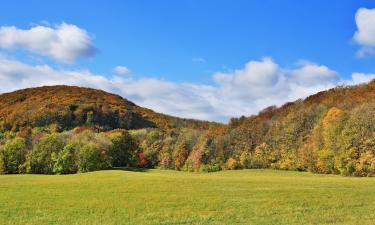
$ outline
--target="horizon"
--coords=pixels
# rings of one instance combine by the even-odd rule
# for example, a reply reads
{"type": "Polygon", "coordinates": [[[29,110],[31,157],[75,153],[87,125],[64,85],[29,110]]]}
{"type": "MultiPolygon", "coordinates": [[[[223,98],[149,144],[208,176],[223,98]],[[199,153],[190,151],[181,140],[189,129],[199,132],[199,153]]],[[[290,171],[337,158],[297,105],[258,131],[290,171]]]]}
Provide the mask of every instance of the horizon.
{"type": "Polygon", "coordinates": [[[0,26],[0,83],[0,94],[26,88],[56,85],[80,86],[104,90],[119,95],[140,106],[152,109],[157,112],[179,117],[228,123],[229,118],[254,115],[266,107],[273,105],[279,106],[343,84],[353,85],[367,82],[375,78],[374,56],[375,52],[375,4],[367,1],[302,1],[297,3],[289,0],[282,3],[275,1],[215,1],[215,8],[212,1],[181,1],[175,3],[160,0],[152,2],[140,1],[113,1],[109,3],[98,3],[66,1],[60,4],[37,1],[22,3],[25,7],[15,10],[20,4],[16,1],[3,4],[0,26]],[[102,14],[96,12],[97,8],[101,9],[102,14]]]}

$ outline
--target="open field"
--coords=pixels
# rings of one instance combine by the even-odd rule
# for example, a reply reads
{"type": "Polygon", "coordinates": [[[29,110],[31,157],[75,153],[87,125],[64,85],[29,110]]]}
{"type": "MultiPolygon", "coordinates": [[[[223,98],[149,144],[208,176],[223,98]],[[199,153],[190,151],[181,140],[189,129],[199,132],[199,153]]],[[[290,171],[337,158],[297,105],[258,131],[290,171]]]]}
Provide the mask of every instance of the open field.
{"type": "Polygon", "coordinates": [[[318,175],[307,173],[265,170],[228,171],[208,174],[197,174],[173,171],[149,170],[142,172],[114,170],[62,176],[54,175],[8,175],[0,176],[0,224],[7,224],[373,224],[375,220],[375,178],[352,178],[329,175],[318,175]]]}

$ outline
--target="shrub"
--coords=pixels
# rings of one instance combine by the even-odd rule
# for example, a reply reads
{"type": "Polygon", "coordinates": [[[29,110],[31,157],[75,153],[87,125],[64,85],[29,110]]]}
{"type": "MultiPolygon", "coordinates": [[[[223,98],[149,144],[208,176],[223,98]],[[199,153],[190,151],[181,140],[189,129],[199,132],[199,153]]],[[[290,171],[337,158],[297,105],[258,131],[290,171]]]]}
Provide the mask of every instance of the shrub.
{"type": "Polygon", "coordinates": [[[346,166],[346,170],[348,175],[352,175],[355,171],[355,164],[353,162],[349,162],[346,166]]]}
{"type": "MultiPolygon", "coordinates": [[[[259,158],[255,157],[257,158],[253,158],[251,162],[251,168],[256,169],[266,168],[270,165],[269,164],[266,160],[259,158]]],[[[273,166],[276,167],[280,165],[276,164],[273,166]]]]}
{"type": "Polygon", "coordinates": [[[183,171],[190,172],[194,172],[194,169],[191,161],[189,160],[187,160],[182,168],[183,171]]]}
{"type": "Polygon", "coordinates": [[[216,164],[212,165],[208,164],[201,164],[199,171],[200,172],[216,172],[221,170],[221,167],[220,166],[216,164]]]}
{"type": "Polygon", "coordinates": [[[236,160],[233,158],[229,158],[226,164],[227,168],[227,169],[232,170],[236,169],[238,168],[238,164],[237,160],[236,160]]]}

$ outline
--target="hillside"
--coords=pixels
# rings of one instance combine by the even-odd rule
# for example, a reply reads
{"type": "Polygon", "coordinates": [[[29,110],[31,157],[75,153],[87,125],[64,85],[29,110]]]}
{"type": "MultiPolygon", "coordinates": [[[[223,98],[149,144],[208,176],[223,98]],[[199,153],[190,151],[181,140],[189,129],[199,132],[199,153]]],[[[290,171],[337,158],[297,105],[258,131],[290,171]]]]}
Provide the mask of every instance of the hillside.
{"type": "Polygon", "coordinates": [[[255,116],[237,118],[231,120],[230,127],[226,135],[232,137],[231,146],[231,151],[236,152],[238,158],[245,152],[251,152],[252,167],[270,167],[278,169],[305,170],[321,173],[332,173],[361,176],[371,175],[375,174],[375,80],[367,84],[352,86],[343,86],[320,92],[305,99],[285,104],[281,107],[269,107],[255,116]]]}
{"type": "Polygon", "coordinates": [[[42,127],[52,125],[57,125],[61,131],[84,125],[92,125],[107,129],[123,128],[124,129],[134,129],[158,127],[160,128],[171,127],[180,127],[184,126],[188,127],[201,126],[205,126],[204,122],[182,119],[153,112],[152,110],[140,107],[129,101],[117,95],[94,89],[70,86],[47,86],[43,87],[26,89],[0,95],[0,123],[3,130],[18,130],[22,127],[42,127]]]}
{"type": "Polygon", "coordinates": [[[48,174],[84,172],[120,166],[128,166],[146,168],[158,168],[205,172],[249,168],[269,168],[286,170],[310,171],[315,173],[338,174],[349,176],[375,176],[375,81],[362,85],[337,87],[279,107],[270,106],[257,115],[232,119],[228,125],[182,119],[161,114],[138,106],[120,96],[93,89],[63,86],[33,88],[0,95],[0,173],[44,173],[48,174]]]}

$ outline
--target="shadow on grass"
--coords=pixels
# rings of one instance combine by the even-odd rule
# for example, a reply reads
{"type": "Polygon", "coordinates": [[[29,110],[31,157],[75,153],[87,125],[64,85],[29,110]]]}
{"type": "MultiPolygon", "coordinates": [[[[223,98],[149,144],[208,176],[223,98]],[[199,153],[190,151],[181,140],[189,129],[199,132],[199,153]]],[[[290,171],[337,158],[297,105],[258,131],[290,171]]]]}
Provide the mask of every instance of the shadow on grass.
{"type": "Polygon", "coordinates": [[[147,168],[143,168],[129,167],[113,167],[115,168],[111,168],[111,170],[120,170],[124,171],[137,172],[147,172],[151,169],[147,168]]]}

